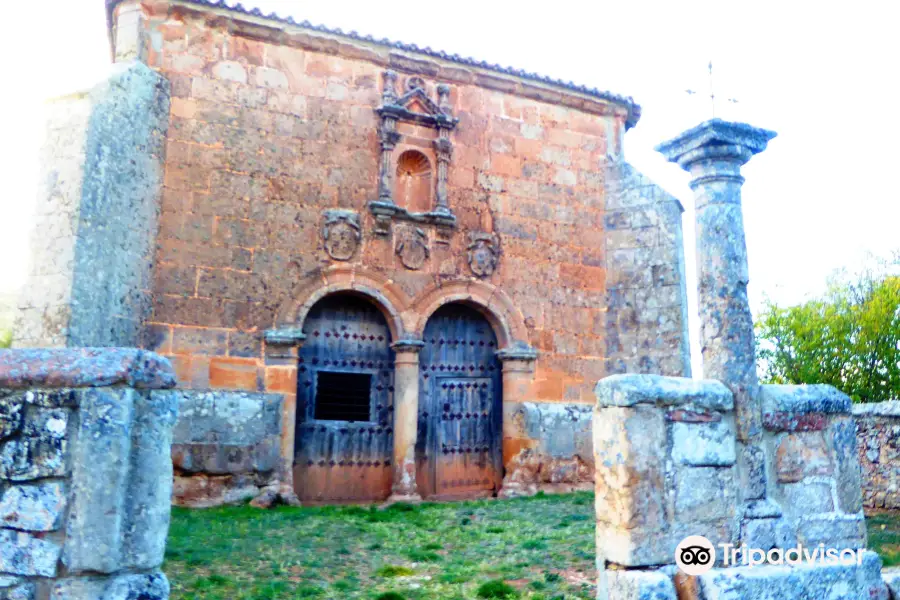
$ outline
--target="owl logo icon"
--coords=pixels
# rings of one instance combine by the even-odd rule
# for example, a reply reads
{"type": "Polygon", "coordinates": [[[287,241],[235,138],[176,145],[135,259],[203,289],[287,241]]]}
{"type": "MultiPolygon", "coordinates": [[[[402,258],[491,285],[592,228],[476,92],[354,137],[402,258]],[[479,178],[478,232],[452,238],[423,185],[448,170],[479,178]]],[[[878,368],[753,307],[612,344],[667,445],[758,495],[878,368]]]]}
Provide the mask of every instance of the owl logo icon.
{"type": "Polygon", "coordinates": [[[716,553],[713,544],[706,538],[702,536],[689,536],[682,541],[677,547],[675,551],[675,561],[680,570],[688,575],[695,576],[701,575],[709,571],[714,565],[716,553]]]}

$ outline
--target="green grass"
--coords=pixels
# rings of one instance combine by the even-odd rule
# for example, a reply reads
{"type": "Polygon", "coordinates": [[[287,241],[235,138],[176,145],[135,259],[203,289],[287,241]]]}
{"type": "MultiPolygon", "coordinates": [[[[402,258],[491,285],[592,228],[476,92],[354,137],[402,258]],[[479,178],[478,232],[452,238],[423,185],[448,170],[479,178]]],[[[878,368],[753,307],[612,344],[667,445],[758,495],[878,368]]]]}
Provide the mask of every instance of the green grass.
{"type": "Polygon", "coordinates": [[[900,514],[893,513],[879,513],[867,516],[867,527],[869,536],[868,543],[869,547],[877,551],[881,555],[884,566],[900,566],[900,514]]]}
{"type": "MultiPolygon", "coordinates": [[[[592,493],[509,500],[394,506],[386,510],[358,506],[282,508],[265,511],[243,506],[202,510],[174,509],[164,568],[172,585],[171,600],[353,600],[481,600],[485,598],[515,598],[519,600],[586,600],[594,598],[594,533],[592,493]]],[[[900,565],[900,515],[879,514],[868,518],[870,547],[880,552],[886,565],[900,565]]]]}
{"type": "Polygon", "coordinates": [[[392,506],[386,510],[358,506],[282,508],[266,511],[244,506],[202,510],[174,509],[164,569],[172,585],[171,600],[256,600],[308,598],[319,600],[479,600],[491,598],[586,600],[595,598],[592,583],[595,578],[592,494],[579,494],[511,500],[392,506]]]}

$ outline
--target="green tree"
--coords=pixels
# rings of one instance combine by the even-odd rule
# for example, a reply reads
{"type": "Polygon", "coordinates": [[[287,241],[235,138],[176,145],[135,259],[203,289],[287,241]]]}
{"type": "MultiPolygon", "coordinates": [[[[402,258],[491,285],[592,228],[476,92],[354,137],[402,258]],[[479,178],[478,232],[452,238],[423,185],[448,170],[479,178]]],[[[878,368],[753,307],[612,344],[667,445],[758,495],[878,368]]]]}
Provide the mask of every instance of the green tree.
{"type": "Polygon", "coordinates": [[[768,302],[757,321],[758,354],[765,382],[799,384],[826,383],[836,387],[852,397],[855,402],[871,402],[900,398],[900,276],[895,274],[900,261],[896,259],[852,276],[844,273],[832,279],[827,295],[796,306],[784,307],[768,302]]]}
{"type": "Polygon", "coordinates": [[[12,332],[8,331],[0,330],[0,349],[5,348],[10,348],[12,341],[12,332]]]}

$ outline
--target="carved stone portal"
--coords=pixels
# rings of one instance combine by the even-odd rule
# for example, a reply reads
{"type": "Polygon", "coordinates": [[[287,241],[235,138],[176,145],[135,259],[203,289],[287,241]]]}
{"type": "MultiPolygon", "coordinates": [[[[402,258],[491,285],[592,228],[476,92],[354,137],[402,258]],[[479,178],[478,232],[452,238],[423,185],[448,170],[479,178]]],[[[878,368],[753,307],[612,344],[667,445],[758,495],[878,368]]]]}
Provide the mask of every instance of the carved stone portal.
{"type": "Polygon", "coordinates": [[[427,237],[424,231],[417,227],[405,227],[398,230],[396,236],[396,253],[405,267],[412,270],[418,270],[423,266],[430,256],[430,250],[427,237]]]}
{"type": "Polygon", "coordinates": [[[468,248],[468,263],[471,270],[477,277],[486,277],[491,275],[494,271],[499,261],[500,252],[499,245],[499,239],[496,234],[479,232],[469,233],[470,242],[468,248]]]}
{"type": "Polygon", "coordinates": [[[340,210],[330,210],[325,212],[325,222],[322,232],[326,252],[334,260],[346,261],[352,258],[358,248],[361,237],[361,231],[359,217],[355,212],[340,210]]]}
{"type": "Polygon", "coordinates": [[[385,71],[383,75],[384,83],[381,105],[376,110],[380,118],[379,134],[381,153],[378,187],[379,192],[378,199],[370,202],[369,207],[376,219],[375,234],[388,236],[392,220],[401,220],[453,229],[456,225],[456,219],[449,205],[447,181],[453,146],[449,135],[459,122],[452,114],[450,100],[450,87],[444,83],[437,86],[437,102],[428,96],[424,79],[418,76],[410,76],[405,83],[405,93],[398,95],[396,91],[398,76],[394,71],[385,71]],[[412,123],[435,130],[437,135],[434,144],[436,164],[429,168],[428,194],[420,194],[420,203],[398,205],[394,185],[393,152],[404,137],[396,130],[398,122],[412,123]]]}

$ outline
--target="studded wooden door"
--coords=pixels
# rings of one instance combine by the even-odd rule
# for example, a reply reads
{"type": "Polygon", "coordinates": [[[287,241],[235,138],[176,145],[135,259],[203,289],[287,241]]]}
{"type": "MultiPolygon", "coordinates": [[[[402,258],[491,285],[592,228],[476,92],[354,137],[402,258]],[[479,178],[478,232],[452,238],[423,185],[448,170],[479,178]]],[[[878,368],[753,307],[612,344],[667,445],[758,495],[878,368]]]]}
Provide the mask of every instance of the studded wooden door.
{"type": "Polygon", "coordinates": [[[390,494],[393,408],[393,354],[389,329],[383,316],[375,306],[363,299],[349,295],[328,296],[312,308],[303,326],[306,339],[299,353],[294,475],[295,490],[302,501],[335,503],[384,500],[390,494]]]}
{"type": "Polygon", "coordinates": [[[449,304],[436,311],[426,326],[420,360],[420,399],[417,447],[417,481],[421,495],[433,498],[456,498],[489,495],[498,489],[502,478],[501,433],[501,368],[495,353],[497,347],[496,337],[488,322],[480,313],[464,305],[449,304]]]}

